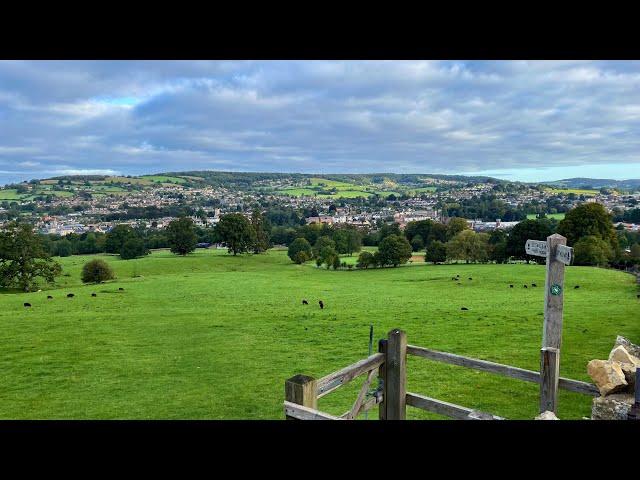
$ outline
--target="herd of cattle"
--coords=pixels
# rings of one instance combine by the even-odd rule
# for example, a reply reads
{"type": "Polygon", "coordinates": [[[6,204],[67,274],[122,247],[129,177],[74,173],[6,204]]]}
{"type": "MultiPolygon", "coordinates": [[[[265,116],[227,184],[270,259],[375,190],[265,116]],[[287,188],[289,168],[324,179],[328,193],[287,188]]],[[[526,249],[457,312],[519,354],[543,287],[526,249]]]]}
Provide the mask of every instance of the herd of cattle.
{"type": "MultiPolygon", "coordinates": [[[[69,293],[65,296],[68,298],[72,298],[75,297],[75,294],[73,293],[69,293]]],[[[25,302],[23,305],[28,308],[28,307],[32,307],[31,303],[25,302]]],[[[47,295],[47,299],[49,300],[53,300],[54,297],[51,295],[47,295]]],[[[91,293],[91,297],[97,297],[97,294],[95,293],[91,293]]],[[[119,287],[118,291],[123,291],[124,289],[123,287],[119,287]]]]}

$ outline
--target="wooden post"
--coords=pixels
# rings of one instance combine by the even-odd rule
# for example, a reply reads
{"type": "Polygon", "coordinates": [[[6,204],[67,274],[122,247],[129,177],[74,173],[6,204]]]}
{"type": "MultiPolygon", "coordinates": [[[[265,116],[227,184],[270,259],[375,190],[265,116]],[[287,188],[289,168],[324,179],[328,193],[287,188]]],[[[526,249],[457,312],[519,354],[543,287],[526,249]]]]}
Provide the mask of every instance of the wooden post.
{"type": "Polygon", "coordinates": [[[392,329],[388,335],[387,348],[385,364],[384,401],[386,405],[386,420],[404,420],[406,416],[406,359],[407,341],[405,332],[398,329],[392,329]]]}
{"type": "MultiPolygon", "coordinates": [[[[285,381],[285,399],[290,402],[317,410],[317,381],[312,377],[299,374],[285,381]]],[[[285,417],[289,420],[293,419],[293,417],[285,417]]]]}
{"type": "MultiPolygon", "coordinates": [[[[385,396],[386,376],[385,372],[386,356],[385,357],[385,363],[379,366],[378,375],[378,381],[381,388],[382,398],[382,402],[379,403],[379,420],[386,420],[386,409],[385,396]]],[[[387,348],[387,339],[380,339],[378,345],[378,352],[381,353],[386,354],[387,348]]]]}
{"type": "Polygon", "coordinates": [[[546,278],[545,287],[545,296],[544,325],[542,347],[548,347],[560,349],[561,345],[563,314],[564,282],[564,277],[565,263],[561,261],[557,258],[558,245],[566,246],[566,238],[558,234],[553,234],[547,238],[546,278]]]}
{"type": "Polygon", "coordinates": [[[558,234],[553,234],[547,238],[546,274],[545,287],[545,300],[543,334],[541,356],[540,397],[540,413],[548,410],[556,413],[559,375],[559,360],[562,337],[565,263],[558,258],[558,246],[566,246],[566,238],[558,234]]]}
{"type": "Polygon", "coordinates": [[[555,415],[557,408],[557,403],[559,376],[559,350],[551,347],[546,347],[541,349],[541,361],[540,392],[540,413],[547,411],[552,411],[555,415]]]}

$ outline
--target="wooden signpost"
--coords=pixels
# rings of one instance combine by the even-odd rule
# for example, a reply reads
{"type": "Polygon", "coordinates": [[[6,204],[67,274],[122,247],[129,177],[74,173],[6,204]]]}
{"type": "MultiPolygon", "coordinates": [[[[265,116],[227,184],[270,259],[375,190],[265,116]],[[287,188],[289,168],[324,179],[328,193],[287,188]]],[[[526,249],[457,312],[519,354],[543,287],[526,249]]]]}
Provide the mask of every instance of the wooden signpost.
{"type": "Polygon", "coordinates": [[[564,282],[564,266],[570,264],[572,259],[572,248],[566,246],[566,238],[558,234],[552,234],[546,241],[527,240],[525,247],[526,254],[546,257],[545,301],[543,335],[541,354],[540,403],[540,412],[549,411],[556,412],[559,375],[559,361],[562,333],[564,282]]]}

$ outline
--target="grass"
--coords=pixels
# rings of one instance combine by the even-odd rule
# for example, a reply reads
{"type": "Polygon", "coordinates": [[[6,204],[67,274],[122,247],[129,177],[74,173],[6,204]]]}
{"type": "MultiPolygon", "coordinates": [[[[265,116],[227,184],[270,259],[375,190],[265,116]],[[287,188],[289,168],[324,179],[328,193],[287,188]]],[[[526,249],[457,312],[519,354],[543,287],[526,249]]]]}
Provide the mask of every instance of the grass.
{"type": "MultiPolygon", "coordinates": [[[[40,292],[0,295],[0,419],[282,419],[283,381],[299,372],[320,377],[367,356],[369,323],[374,325],[376,340],[396,326],[407,331],[409,343],[537,370],[542,328],[543,288],[522,289],[524,283],[544,284],[544,267],[535,265],[428,265],[415,263],[410,267],[335,272],[289,262],[285,251],[269,251],[266,255],[233,257],[224,250],[200,250],[184,258],[162,250],[137,260],[124,261],[115,256],[100,255],[113,266],[119,279],[104,284],[83,286],[79,280],[81,265],[94,256],[77,256],[60,259],[65,271],[56,288],[40,292]],[[450,279],[457,273],[464,279],[459,286],[450,279]],[[318,298],[326,302],[324,311],[317,307],[318,298]],[[301,298],[309,299],[310,306],[301,306],[301,298]],[[23,308],[23,302],[31,302],[32,308],[23,308]],[[72,291],[76,298],[64,297],[72,291]]],[[[593,358],[606,358],[618,333],[638,342],[640,338],[634,277],[618,271],[572,266],[567,269],[564,336],[561,363],[562,376],[587,381],[586,363],[593,358]]],[[[537,412],[537,385],[411,357],[408,361],[408,390],[510,418],[533,418],[537,412]]],[[[355,400],[362,378],[321,399],[318,407],[336,415],[345,412],[355,400]]],[[[562,390],[558,413],[561,418],[579,418],[590,415],[590,398],[562,390]]],[[[408,418],[435,418],[424,412],[408,407],[408,418]]]]}
{"type": "Polygon", "coordinates": [[[141,177],[142,178],[151,181],[155,183],[168,183],[172,184],[179,183],[186,183],[187,181],[186,179],[179,177],[172,176],[156,175],[146,175],[141,177]]]}
{"type": "Polygon", "coordinates": [[[0,200],[18,200],[22,199],[28,195],[23,194],[19,194],[16,189],[0,189],[0,200]]]}
{"type": "Polygon", "coordinates": [[[593,196],[599,193],[599,190],[585,189],[560,188],[546,188],[545,190],[554,192],[567,194],[572,193],[578,195],[593,196]]]}
{"type": "MultiPolygon", "coordinates": [[[[551,214],[549,213],[545,215],[547,216],[545,217],[558,220],[563,220],[565,216],[565,213],[557,213],[551,214]]],[[[527,214],[527,219],[531,219],[535,220],[537,218],[537,214],[533,213],[531,214],[527,214]]]]}

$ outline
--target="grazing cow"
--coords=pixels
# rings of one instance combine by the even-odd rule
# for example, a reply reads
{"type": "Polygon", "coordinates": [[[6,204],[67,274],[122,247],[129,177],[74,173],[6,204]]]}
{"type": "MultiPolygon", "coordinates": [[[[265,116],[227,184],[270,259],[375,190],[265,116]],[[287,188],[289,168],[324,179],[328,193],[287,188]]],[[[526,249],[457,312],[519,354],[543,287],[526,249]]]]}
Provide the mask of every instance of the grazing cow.
{"type": "Polygon", "coordinates": [[[26,303],[26,301],[23,305],[25,306],[23,307],[31,307],[31,304],[30,303],[26,303]]]}
{"type": "Polygon", "coordinates": [[[637,298],[639,298],[640,300],[640,294],[637,294],[637,298]]]}
{"type": "Polygon", "coordinates": [[[48,294],[47,299],[53,299],[53,298],[50,294],[49,296],[48,294]]]}
{"type": "Polygon", "coordinates": [[[455,281],[458,279],[456,277],[452,277],[451,280],[455,281]]]}
{"type": "Polygon", "coordinates": [[[71,298],[75,296],[74,295],[73,293],[69,293],[68,295],[67,293],[67,298],[71,298]]]}
{"type": "Polygon", "coordinates": [[[509,285],[510,288],[514,288],[514,285],[512,284],[509,285]]]}
{"type": "Polygon", "coordinates": [[[117,290],[122,291],[125,289],[123,287],[118,287],[120,288],[117,290]]]}
{"type": "Polygon", "coordinates": [[[581,286],[577,285],[573,288],[576,289],[581,288],[579,287],[581,286]]]}
{"type": "Polygon", "coordinates": [[[465,311],[469,309],[466,307],[461,307],[461,310],[465,311]]]}
{"type": "Polygon", "coordinates": [[[97,297],[97,294],[96,293],[92,293],[91,296],[93,297],[97,297]]]}
{"type": "Polygon", "coordinates": [[[308,301],[305,299],[303,299],[302,302],[303,305],[308,305],[308,301]]]}
{"type": "Polygon", "coordinates": [[[528,287],[526,284],[522,286],[525,288],[526,290],[528,287]]]}
{"type": "Polygon", "coordinates": [[[468,280],[472,280],[472,277],[469,277],[468,280]]]}
{"type": "Polygon", "coordinates": [[[321,309],[325,308],[324,307],[324,304],[322,300],[318,300],[320,301],[318,302],[321,309]]]}
{"type": "Polygon", "coordinates": [[[533,282],[531,286],[533,287],[537,287],[537,284],[534,283],[533,282]]]}

